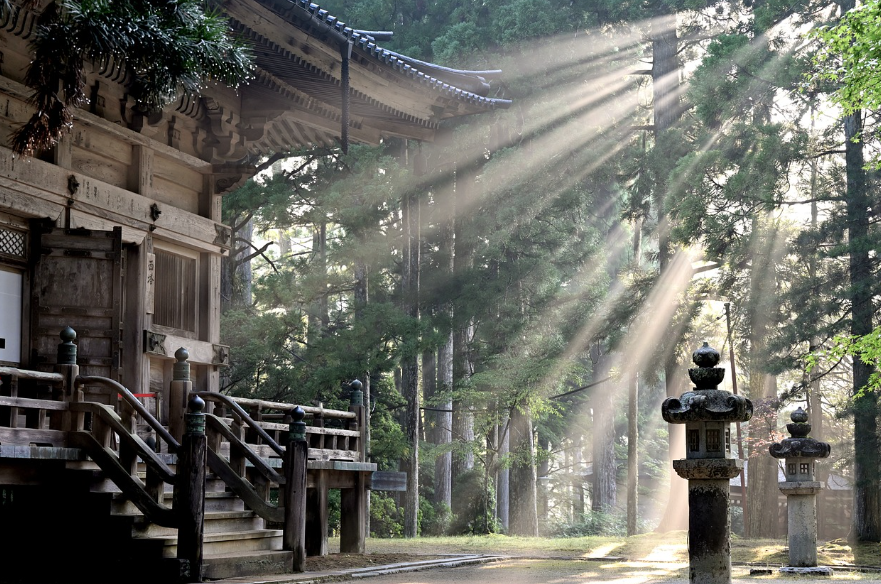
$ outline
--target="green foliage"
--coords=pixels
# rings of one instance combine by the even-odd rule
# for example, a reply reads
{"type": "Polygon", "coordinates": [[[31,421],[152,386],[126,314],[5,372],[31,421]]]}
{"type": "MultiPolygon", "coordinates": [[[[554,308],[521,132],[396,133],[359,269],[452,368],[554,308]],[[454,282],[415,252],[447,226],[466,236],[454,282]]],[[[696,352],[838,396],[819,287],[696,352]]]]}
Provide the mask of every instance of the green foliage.
{"type": "Polygon", "coordinates": [[[450,508],[443,503],[435,504],[424,497],[420,495],[419,506],[419,533],[422,535],[437,536],[446,535],[450,528],[452,514],[450,508]]]}
{"type": "Polygon", "coordinates": [[[37,110],[33,117],[13,135],[12,146],[16,152],[28,155],[54,145],[62,131],[71,127],[72,115],[69,109],[86,103],[84,66],[86,62],[119,66],[131,76],[130,91],[141,111],[148,112],[160,109],[176,97],[178,92],[198,93],[205,81],[215,81],[235,87],[249,76],[250,56],[243,44],[232,36],[225,20],[196,0],[59,0],[48,5],[39,18],[32,42],[33,57],[24,82],[35,91],[31,99],[37,110]]]}
{"type": "Polygon", "coordinates": [[[806,372],[810,373],[827,363],[838,364],[848,356],[857,358],[872,368],[868,383],[854,394],[854,400],[872,393],[878,394],[881,389],[881,327],[875,327],[870,334],[859,336],[843,334],[834,337],[828,349],[822,349],[807,355],[805,359],[806,365],[806,372]]]}
{"type": "Polygon", "coordinates": [[[869,0],[856,9],[849,11],[837,25],[819,28],[814,31],[813,36],[820,41],[820,49],[815,59],[820,68],[819,79],[841,84],[832,96],[848,113],[860,109],[874,109],[881,106],[881,74],[878,70],[877,63],[881,53],[881,0],[869,0]]]}
{"type": "MultiPolygon", "coordinates": [[[[555,521],[548,526],[547,530],[550,537],[618,536],[627,536],[627,521],[626,512],[616,510],[609,512],[598,512],[592,511],[584,513],[581,517],[574,521],[555,521]]],[[[645,520],[638,522],[637,529],[639,533],[647,532],[652,528],[645,520]]]]}
{"type": "Polygon", "coordinates": [[[400,537],[403,535],[403,509],[395,505],[393,497],[384,493],[375,491],[370,491],[371,500],[370,505],[370,533],[371,537],[385,538],[400,537]]]}
{"type": "Polygon", "coordinates": [[[459,506],[459,511],[452,519],[449,532],[454,535],[471,535],[495,533],[499,532],[499,526],[493,514],[493,510],[495,506],[495,488],[491,478],[486,484],[483,469],[474,469],[461,474],[453,488],[452,498],[459,506]]]}

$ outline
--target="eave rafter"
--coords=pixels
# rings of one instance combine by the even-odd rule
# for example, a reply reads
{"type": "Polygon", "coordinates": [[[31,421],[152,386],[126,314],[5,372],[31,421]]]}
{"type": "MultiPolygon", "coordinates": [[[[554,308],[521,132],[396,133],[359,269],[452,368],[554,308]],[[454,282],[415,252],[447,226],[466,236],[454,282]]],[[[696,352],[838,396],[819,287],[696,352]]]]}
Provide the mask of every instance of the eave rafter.
{"type": "MultiPolygon", "coordinates": [[[[438,119],[437,105],[444,109],[441,118],[456,114],[460,105],[454,101],[453,111],[448,111],[451,102],[442,94],[414,81],[405,74],[392,69],[378,66],[379,60],[368,58],[369,51],[364,51],[359,44],[354,44],[350,85],[353,97],[362,101],[383,113],[402,122],[434,128],[438,119]]],[[[238,0],[227,0],[223,5],[223,9],[235,22],[237,28],[260,46],[288,59],[315,75],[320,75],[324,81],[338,88],[340,84],[340,59],[337,48],[314,37],[290,23],[278,24],[282,17],[263,6],[244,5],[238,0]]]]}

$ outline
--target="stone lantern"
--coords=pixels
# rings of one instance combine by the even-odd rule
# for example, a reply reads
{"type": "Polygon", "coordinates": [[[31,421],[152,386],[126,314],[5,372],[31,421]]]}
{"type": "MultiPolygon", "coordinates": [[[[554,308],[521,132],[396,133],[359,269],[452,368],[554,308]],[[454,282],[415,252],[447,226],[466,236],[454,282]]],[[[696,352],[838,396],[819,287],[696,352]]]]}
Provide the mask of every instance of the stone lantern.
{"type": "Polygon", "coordinates": [[[789,566],[780,570],[785,572],[831,574],[832,570],[827,567],[817,567],[817,528],[816,495],[821,487],[821,483],[815,480],[816,464],[814,460],[829,457],[831,450],[830,444],[807,437],[811,430],[806,412],[800,407],[790,415],[792,422],[786,426],[791,436],[771,445],[769,450],[772,457],[784,460],[784,472],[786,480],[779,483],[779,489],[787,496],[789,556],[789,566]]]}
{"type": "Polygon", "coordinates": [[[753,412],[752,403],[746,398],[718,388],[726,370],[717,366],[721,354],[706,343],[693,353],[693,360],[697,367],[689,370],[689,376],[695,387],[678,398],[667,398],[662,405],[662,414],[665,421],[675,424],[685,424],[686,442],[686,458],[674,461],[674,469],[680,477],[688,480],[689,513],[689,579],[692,584],[710,584],[731,583],[730,534],[730,479],[738,475],[743,465],[742,461],[734,458],[731,452],[731,423],[750,420],[753,412]]]}

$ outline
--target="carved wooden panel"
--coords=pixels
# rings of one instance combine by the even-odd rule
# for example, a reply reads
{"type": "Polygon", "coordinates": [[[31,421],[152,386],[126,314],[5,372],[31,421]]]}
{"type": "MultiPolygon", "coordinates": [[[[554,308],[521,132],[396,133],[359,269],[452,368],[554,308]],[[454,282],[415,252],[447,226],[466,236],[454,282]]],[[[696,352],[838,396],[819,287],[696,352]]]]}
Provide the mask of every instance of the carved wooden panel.
{"type": "Polygon", "coordinates": [[[121,338],[123,300],[122,229],[118,227],[111,231],[68,230],[35,228],[33,258],[31,296],[31,367],[50,372],[55,364],[60,331],[66,326],[71,326],[77,332],[78,361],[82,375],[96,375],[118,380],[122,349],[121,338]]]}

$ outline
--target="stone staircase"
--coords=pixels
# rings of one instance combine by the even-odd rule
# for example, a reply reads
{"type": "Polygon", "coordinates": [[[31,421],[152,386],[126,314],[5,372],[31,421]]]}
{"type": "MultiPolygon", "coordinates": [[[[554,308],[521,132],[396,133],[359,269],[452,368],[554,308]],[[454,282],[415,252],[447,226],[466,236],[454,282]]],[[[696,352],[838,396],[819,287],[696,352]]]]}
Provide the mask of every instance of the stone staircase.
{"type": "MultiPolygon", "coordinates": [[[[253,511],[245,508],[243,501],[226,489],[222,481],[210,475],[206,481],[203,552],[203,578],[216,579],[286,572],[290,571],[291,552],[282,550],[283,529],[267,527],[264,520],[253,511]]],[[[149,522],[131,501],[127,500],[113,482],[101,476],[100,470],[95,469],[92,493],[102,493],[110,496],[110,513],[113,522],[126,524],[125,531],[131,535],[130,549],[133,557],[155,559],[161,574],[166,575],[175,569],[178,537],[176,528],[165,527],[149,522]]],[[[167,484],[161,502],[168,507],[173,506],[173,490],[167,484]]]]}

